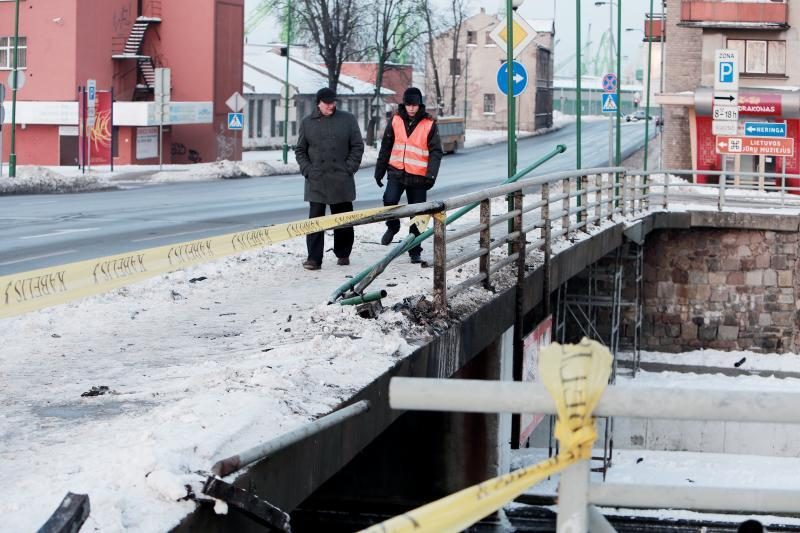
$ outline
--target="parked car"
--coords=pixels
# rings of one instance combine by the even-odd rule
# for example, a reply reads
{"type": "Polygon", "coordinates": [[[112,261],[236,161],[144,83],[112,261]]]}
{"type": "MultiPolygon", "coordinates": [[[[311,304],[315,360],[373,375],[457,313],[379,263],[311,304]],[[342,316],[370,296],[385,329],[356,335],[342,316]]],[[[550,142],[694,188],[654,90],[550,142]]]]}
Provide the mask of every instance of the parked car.
{"type": "MultiPolygon", "coordinates": [[[[626,115],[625,118],[626,122],[635,122],[640,120],[644,120],[646,117],[646,112],[643,110],[638,110],[633,113],[626,115]]],[[[653,115],[648,118],[653,119],[653,115]]]]}

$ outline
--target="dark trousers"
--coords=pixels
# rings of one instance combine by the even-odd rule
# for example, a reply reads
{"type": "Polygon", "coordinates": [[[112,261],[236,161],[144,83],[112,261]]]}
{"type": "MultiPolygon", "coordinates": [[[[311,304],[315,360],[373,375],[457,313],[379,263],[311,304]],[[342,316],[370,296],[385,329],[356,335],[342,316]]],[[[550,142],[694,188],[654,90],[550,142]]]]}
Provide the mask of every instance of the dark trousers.
{"type": "MultiPolygon", "coordinates": [[[[423,203],[427,201],[427,189],[420,187],[408,187],[402,184],[399,180],[393,179],[388,179],[386,189],[383,196],[383,201],[385,206],[395,205],[399,204],[401,196],[405,191],[408,204],[423,203]]],[[[396,219],[386,221],[387,228],[396,233],[400,230],[400,221],[396,219]]],[[[418,246],[409,250],[409,255],[420,255],[422,251],[422,246],[418,246]]]]}
{"type": "MultiPolygon", "coordinates": [[[[354,227],[347,227],[345,228],[339,228],[334,230],[334,243],[333,250],[337,258],[349,257],[354,243],[354,227]]],[[[307,235],[307,242],[308,258],[320,264],[322,263],[324,247],[324,232],[315,232],[307,235]]],[[[326,213],[327,204],[315,202],[310,202],[309,213],[309,218],[323,217],[326,213]]],[[[354,211],[352,202],[345,202],[336,204],[330,204],[330,210],[331,214],[336,214],[354,211]]]]}

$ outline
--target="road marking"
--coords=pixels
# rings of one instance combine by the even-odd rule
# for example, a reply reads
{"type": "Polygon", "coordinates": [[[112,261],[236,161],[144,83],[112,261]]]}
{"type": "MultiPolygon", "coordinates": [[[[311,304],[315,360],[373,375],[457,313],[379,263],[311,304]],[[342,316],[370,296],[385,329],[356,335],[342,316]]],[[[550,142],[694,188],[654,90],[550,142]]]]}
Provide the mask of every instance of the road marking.
{"type": "Polygon", "coordinates": [[[71,250],[67,250],[46,254],[35,256],[28,256],[30,257],[14,260],[12,261],[0,262],[0,266],[4,266],[9,265],[30,261],[73,253],[77,251],[73,249],[71,250]]]}
{"type": "Polygon", "coordinates": [[[100,228],[81,228],[77,229],[73,229],[57,230],[57,231],[44,234],[32,235],[22,237],[18,237],[19,240],[23,240],[55,236],[73,233],[78,233],[92,231],[96,231],[100,228]]]}

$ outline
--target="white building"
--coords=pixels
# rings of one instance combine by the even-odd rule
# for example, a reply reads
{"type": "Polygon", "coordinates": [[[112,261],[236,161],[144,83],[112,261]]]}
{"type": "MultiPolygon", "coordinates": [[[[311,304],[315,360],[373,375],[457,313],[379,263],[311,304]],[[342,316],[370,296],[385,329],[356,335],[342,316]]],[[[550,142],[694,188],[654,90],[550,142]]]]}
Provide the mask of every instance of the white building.
{"type": "MultiPolygon", "coordinates": [[[[269,47],[250,45],[245,47],[244,69],[244,96],[249,101],[245,113],[245,122],[243,134],[243,149],[275,148],[282,145],[285,110],[281,102],[281,95],[284,89],[286,70],[286,57],[280,55],[280,46],[269,47]]],[[[312,112],[316,104],[315,95],[318,90],[328,86],[327,70],[323,67],[291,55],[289,63],[289,79],[290,97],[288,141],[290,145],[297,141],[297,121],[312,112]]],[[[375,85],[344,75],[340,75],[337,91],[338,108],[355,114],[363,135],[368,125],[370,110],[369,103],[374,96],[375,85]]],[[[381,94],[385,96],[394,94],[392,90],[382,89],[381,94]]]]}

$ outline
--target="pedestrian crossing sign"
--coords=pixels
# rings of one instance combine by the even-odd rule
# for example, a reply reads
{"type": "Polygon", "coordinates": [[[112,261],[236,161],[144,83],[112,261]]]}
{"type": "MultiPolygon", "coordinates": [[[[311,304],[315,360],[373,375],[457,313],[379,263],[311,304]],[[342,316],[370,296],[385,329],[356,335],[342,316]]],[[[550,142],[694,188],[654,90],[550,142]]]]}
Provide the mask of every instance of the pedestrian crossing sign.
{"type": "Polygon", "coordinates": [[[228,113],[228,117],[227,121],[229,130],[242,130],[244,120],[243,113],[237,112],[228,113]]]}
{"type": "Polygon", "coordinates": [[[617,95],[616,93],[605,93],[601,95],[602,101],[602,112],[607,113],[615,113],[619,110],[617,95]]]}

